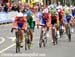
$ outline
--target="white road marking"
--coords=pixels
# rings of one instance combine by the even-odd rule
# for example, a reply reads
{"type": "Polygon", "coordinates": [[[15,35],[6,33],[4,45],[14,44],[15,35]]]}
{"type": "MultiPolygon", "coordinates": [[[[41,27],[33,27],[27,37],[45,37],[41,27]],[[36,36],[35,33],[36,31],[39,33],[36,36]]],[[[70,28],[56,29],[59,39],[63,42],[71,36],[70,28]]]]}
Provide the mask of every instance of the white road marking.
{"type": "Polygon", "coordinates": [[[8,39],[12,39],[10,40],[15,41],[16,37],[8,37],[8,39]]]}
{"type": "Polygon", "coordinates": [[[1,37],[0,36],[1,39],[0,44],[2,44],[5,40],[5,38],[1,37]]]}
{"type": "Polygon", "coordinates": [[[4,49],[0,51],[0,53],[2,53],[12,47],[16,45],[15,43],[11,45],[4,49]]]}
{"type": "MultiPolygon", "coordinates": [[[[15,43],[11,45],[4,49],[0,51],[0,53],[2,53],[12,47],[16,45],[15,43]]],[[[14,37],[8,37],[8,39],[12,39],[10,40],[15,41],[16,38],[14,37]]],[[[4,42],[5,40],[5,38],[0,38],[3,39],[0,43],[0,44],[4,42]]]]}

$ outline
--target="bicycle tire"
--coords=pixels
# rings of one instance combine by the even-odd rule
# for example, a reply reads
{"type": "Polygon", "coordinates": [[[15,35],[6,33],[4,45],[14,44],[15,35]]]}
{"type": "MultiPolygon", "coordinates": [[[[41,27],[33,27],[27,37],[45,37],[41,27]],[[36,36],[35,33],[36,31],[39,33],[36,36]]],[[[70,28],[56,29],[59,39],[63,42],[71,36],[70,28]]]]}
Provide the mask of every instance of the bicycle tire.
{"type": "Polygon", "coordinates": [[[20,39],[21,35],[20,37],[21,33],[20,32],[16,32],[16,53],[20,52],[20,48],[21,38],[20,39]]]}
{"type": "Polygon", "coordinates": [[[68,27],[68,37],[70,43],[71,41],[71,34],[70,27],[68,27]]]}
{"type": "Polygon", "coordinates": [[[56,36],[55,31],[56,30],[52,29],[52,33],[53,43],[54,46],[56,43],[56,36]]]}
{"type": "Polygon", "coordinates": [[[43,44],[44,47],[46,47],[47,42],[47,38],[45,38],[43,44]]]}
{"type": "Polygon", "coordinates": [[[18,43],[16,43],[16,53],[20,52],[20,47],[18,43]]]}
{"type": "Polygon", "coordinates": [[[42,45],[42,38],[39,43],[39,46],[41,49],[42,45]]]}
{"type": "Polygon", "coordinates": [[[30,45],[31,43],[29,39],[29,33],[30,32],[26,31],[25,36],[25,50],[30,49],[30,45]]]}

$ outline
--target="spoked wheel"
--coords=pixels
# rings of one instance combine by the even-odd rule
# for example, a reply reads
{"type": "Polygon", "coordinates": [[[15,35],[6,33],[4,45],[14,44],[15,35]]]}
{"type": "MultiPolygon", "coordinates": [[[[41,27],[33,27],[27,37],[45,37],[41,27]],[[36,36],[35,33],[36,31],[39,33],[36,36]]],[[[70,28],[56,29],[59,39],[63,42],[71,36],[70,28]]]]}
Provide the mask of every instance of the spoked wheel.
{"type": "Polygon", "coordinates": [[[26,39],[25,42],[25,50],[30,49],[31,41],[28,39],[26,39]]]}
{"type": "Polygon", "coordinates": [[[71,41],[71,33],[69,31],[68,37],[70,43],[71,41]]]}
{"type": "Polygon", "coordinates": [[[30,44],[28,44],[28,49],[30,49],[30,44]]]}
{"type": "Polygon", "coordinates": [[[39,43],[39,47],[41,48],[42,47],[42,43],[39,43]]]}
{"type": "Polygon", "coordinates": [[[56,37],[55,30],[53,28],[52,32],[53,44],[54,45],[56,45],[57,40],[56,37]]]}
{"type": "Polygon", "coordinates": [[[25,50],[27,50],[27,43],[25,39],[25,50]]]}
{"type": "Polygon", "coordinates": [[[47,38],[45,38],[43,44],[44,47],[46,47],[47,42],[47,38]]]}
{"type": "Polygon", "coordinates": [[[56,45],[58,42],[56,36],[53,41],[53,45],[56,45]]]}
{"type": "Polygon", "coordinates": [[[71,36],[70,27],[68,30],[68,34],[67,32],[68,36],[69,42],[71,42],[71,36]]]}
{"type": "Polygon", "coordinates": [[[64,32],[64,30],[60,29],[60,37],[62,37],[64,32]]]}
{"type": "Polygon", "coordinates": [[[58,38],[56,38],[56,44],[58,44],[58,38]]]}
{"type": "Polygon", "coordinates": [[[16,42],[16,53],[20,52],[20,43],[18,42],[16,42]]]}
{"type": "Polygon", "coordinates": [[[42,38],[39,43],[39,46],[41,49],[42,45],[42,38]]]}
{"type": "Polygon", "coordinates": [[[32,44],[30,39],[28,37],[28,43],[27,41],[28,47],[29,50],[31,45],[32,44]]]}

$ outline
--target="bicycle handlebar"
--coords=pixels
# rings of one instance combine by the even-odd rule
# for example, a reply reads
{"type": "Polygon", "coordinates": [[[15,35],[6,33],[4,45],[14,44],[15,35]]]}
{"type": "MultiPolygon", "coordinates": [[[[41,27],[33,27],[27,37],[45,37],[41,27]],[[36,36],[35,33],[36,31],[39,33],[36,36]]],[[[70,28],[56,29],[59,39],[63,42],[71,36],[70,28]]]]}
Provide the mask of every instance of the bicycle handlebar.
{"type": "Polygon", "coordinates": [[[40,26],[47,27],[46,25],[38,25],[40,26]]]}
{"type": "Polygon", "coordinates": [[[11,29],[20,30],[25,30],[25,29],[13,28],[11,29]]]}

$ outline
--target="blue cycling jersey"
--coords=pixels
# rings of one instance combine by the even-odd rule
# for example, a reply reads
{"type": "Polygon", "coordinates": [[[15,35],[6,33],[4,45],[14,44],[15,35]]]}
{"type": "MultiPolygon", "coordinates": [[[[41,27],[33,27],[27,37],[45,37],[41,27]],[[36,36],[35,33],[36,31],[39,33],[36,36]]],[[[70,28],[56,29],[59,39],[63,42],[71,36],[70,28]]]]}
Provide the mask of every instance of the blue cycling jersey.
{"type": "Polygon", "coordinates": [[[22,29],[23,25],[23,23],[18,23],[18,28],[22,29]]]}
{"type": "Polygon", "coordinates": [[[43,18],[44,14],[42,16],[42,24],[45,25],[46,25],[47,21],[47,19],[45,18],[43,18]]]}
{"type": "Polygon", "coordinates": [[[72,15],[70,13],[69,15],[65,15],[65,19],[66,23],[69,23],[70,19],[71,21],[72,15]]]}
{"type": "Polygon", "coordinates": [[[72,15],[75,16],[75,9],[73,10],[72,11],[72,15]]]}
{"type": "Polygon", "coordinates": [[[42,18],[42,24],[45,25],[46,25],[47,20],[44,18],[42,18]]]}

